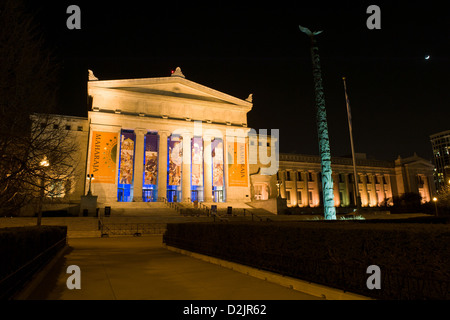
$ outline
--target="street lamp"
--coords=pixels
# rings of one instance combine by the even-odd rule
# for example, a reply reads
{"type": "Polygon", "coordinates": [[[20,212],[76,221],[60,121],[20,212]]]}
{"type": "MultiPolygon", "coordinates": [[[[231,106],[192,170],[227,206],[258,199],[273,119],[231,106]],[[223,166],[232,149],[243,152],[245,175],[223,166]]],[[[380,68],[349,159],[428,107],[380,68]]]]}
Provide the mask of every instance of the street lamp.
{"type": "Polygon", "coordinates": [[[87,174],[87,179],[89,179],[89,189],[87,195],[87,196],[91,196],[92,195],[91,188],[91,182],[94,178],[94,174],[87,174]]]}
{"type": "Polygon", "coordinates": [[[432,199],[435,204],[435,210],[436,216],[438,216],[437,201],[438,200],[437,197],[433,197],[432,199]]]}
{"type": "Polygon", "coordinates": [[[44,158],[40,161],[39,165],[41,168],[40,170],[42,175],[41,180],[40,196],[39,205],[38,215],[37,222],[37,226],[41,226],[42,214],[42,206],[43,200],[45,193],[44,194],[45,182],[45,168],[49,166],[50,165],[49,161],[45,155],[44,158]]]}

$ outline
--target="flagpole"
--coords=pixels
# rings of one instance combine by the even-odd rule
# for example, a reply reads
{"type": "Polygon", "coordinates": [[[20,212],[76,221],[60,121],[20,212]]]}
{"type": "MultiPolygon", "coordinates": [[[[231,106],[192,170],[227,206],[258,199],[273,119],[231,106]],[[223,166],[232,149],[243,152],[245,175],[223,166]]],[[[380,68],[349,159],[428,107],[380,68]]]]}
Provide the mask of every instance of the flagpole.
{"type": "Polygon", "coordinates": [[[353,182],[354,191],[356,198],[356,202],[358,211],[361,207],[361,202],[359,194],[358,182],[356,166],[356,159],[355,157],[354,146],[352,128],[351,112],[350,109],[348,94],[347,95],[346,78],[342,77],[344,84],[344,88],[346,101],[347,111],[349,130],[351,146],[353,164],[354,178],[354,184],[353,182]]]}

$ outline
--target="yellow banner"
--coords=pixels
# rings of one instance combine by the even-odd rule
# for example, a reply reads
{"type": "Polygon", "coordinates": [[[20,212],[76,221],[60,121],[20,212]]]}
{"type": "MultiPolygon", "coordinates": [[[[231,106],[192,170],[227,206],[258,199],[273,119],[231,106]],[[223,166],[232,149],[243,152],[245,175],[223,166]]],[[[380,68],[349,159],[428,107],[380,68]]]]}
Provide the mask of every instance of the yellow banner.
{"type": "Polygon", "coordinates": [[[235,142],[227,142],[227,148],[228,170],[228,185],[231,187],[248,187],[247,159],[247,151],[245,143],[235,142]]]}
{"type": "Polygon", "coordinates": [[[90,171],[87,173],[94,174],[94,178],[91,183],[107,183],[114,184],[116,175],[116,164],[117,142],[117,133],[105,132],[94,132],[92,134],[92,140],[90,160],[90,171]]]}

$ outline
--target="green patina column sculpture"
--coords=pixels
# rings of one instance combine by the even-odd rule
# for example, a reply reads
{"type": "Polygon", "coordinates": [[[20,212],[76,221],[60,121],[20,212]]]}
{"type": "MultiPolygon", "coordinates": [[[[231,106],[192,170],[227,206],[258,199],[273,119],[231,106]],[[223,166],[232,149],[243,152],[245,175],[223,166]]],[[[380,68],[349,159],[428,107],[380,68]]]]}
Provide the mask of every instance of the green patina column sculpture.
{"type": "Polygon", "coordinates": [[[336,210],[334,206],[334,198],[332,174],[331,163],[331,157],[327,123],[324,93],[322,82],[320,63],[317,44],[314,37],[323,31],[312,32],[307,28],[299,26],[300,30],[310,37],[311,41],[311,51],[313,68],[313,72],[315,92],[315,99],[317,114],[317,124],[319,143],[319,148],[321,160],[322,180],[324,215],[325,219],[330,220],[336,220],[336,210]]]}

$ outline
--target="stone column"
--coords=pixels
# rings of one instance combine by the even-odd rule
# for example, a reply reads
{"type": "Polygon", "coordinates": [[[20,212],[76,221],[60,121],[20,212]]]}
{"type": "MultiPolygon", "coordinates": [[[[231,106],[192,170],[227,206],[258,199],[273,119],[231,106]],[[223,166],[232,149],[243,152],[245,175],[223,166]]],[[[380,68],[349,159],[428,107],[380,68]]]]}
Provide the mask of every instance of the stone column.
{"type": "Polygon", "coordinates": [[[345,194],[344,192],[345,199],[343,199],[344,204],[345,206],[349,206],[350,204],[350,191],[351,193],[350,187],[349,176],[350,175],[346,174],[344,176],[345,190],[345,194]]]}
{"type": "Polygon", "coordinates": [[[158,157],[158,199],[159,201],[167,197],[167,161],[168,153],[167,155],[168,150],[167,141],[169,132],[165,131],[158,131],[159,138],[158,157]]]}
{"type": "Polygon", "coordinates": [[[333,182],[333,192],[335,201],[335,205],[340,206],[344,205],[343,204],[341,198],[340,200],[339,185],[339,177],[338,173],[333,172],[332,174],[333,182]]]}
{"type": "Polygon", "coordinates": [[[430,189],[429,183],[428,176],[422,176],[423,180],[424,197],[425,198],[421,200],[423,201],[428,202],[431,200],[430,189]]]}
{"type": "Polygon", "coordinates": [[[380,179],[379,183],[380,185],[380,194],[379,203],[384,203],[386,199],[385,186],[383,179],[384,181],[384,174],[381,174],[376,177],[380,179]]]}
{"type": "Polygon", "coordinates": [[[374,201],[373,199],[374,206],[378,206],[378,200],[379,202],[378,195],[376,189],[376,180],[375,182],[376,177],[375,174],[372,174],[372,191],[371,200],[373,197],[374,201]]]}
{"type": "Polygon", "coordinates": [[[323,194],[323,192],[322,185],[320,179],[320,172],[314,172],[315,186],[318,203],[314,205],[318,206],[323,205],[323,197],[319,196],[321,195],[321,190],[323,194]]]}
{"type": "Polygon", "coordinates": [[[281,198],[286,199],[286,170],[282,170],[284,171],[281,171],[281,185],[280,192],[281,198]]]}
{"type": "Polygon", "coordinates": [[[293,183],[291,184],[293,185],[292,190],[293,190],[291,196],[291,206],[295,206],[294,207],[298,206],[297,181],[297,170],[292,170],[291,173],[293,183]]]}
{"type": "Polygon", "coordinates": [[[191,141],[192,135],[189,131],[182,134],[183,142],[182,140],[183,150],[182,175],[182,202],[186,202],[190,201],[191,195],[191,158],[192,148],[191,141]]]}
{"type": "Polygon", "coordinates": [[[135,151],[134,163],[133,196],[133,202],[143,202],[143,196],[142,192],[143,182],[144,158],[144,136],[148,131],[144,129],[135,129],[136,140],[135,151]]]}
{"type": "Polygon", "coordinates": [[[204,153],[203,157],[204,165],[204,202],[213,202],[212,191],[212,160],[211,139],[212,137],[208,135],[204,135],[206,136],[203,136],[204,146],[204,153]]]}
{"type": "Polygon", "coordinates": [[[309,195],[309,176],[308,171],[302,173],[304,178],[304,191],[302,195],[303,199],[302,203],[303,201],[304,206],[308,206],[310,205],[309,200],[310,202],[309,195]]]}
{"type": "Polygon", "coordinates": [[[366,174],[362,174],[361,176],[362,186],[362,191],[361,196],[362,202],[364,202],[366,203],[366,207],[369,207],[370,205],[367,186],[368,182],[367,179],[368,179],[366,174]]]}

